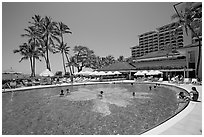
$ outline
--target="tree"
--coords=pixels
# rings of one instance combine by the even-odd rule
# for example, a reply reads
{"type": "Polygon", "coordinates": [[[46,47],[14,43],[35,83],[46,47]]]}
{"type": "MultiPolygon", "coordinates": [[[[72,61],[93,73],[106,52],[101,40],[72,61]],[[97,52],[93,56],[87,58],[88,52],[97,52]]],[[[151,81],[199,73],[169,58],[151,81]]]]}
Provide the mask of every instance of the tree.
{"type": "Polygon", "coordinates": [[[80,46],[75,46],[73,50],[74,52],[74,56],[73,56],[75,60],[76,65],[77,64],[76,66],[78,70],[78,72],[83,71],[81,70],[85,67],[92,67],[93,65],[94,60],[93,62],[93,60],[95,57],[94,51],[89,49],[89,48],[82,46],[78,45],[80,46]]]}
{"type": "Polygon", "coordinates": [[[78,67],[78,65],[76,61],[75,56],[71,56],[70,58],[67,57],[67,53],[66,56],[68,61],[69,60],[67,64],[66,62],[66,66],[69,67],[71,75],[73,75],[74,71],[74,67],[78,67]]]}
{"type": "Polygon", "coordinates": [[[31,72],[33,72],[32,76],[35,76],[35,60],[36,56],[40,56],[44,57],[43,52],[44,51],[40,48],[40,44],[41,46],[43,41],[40,39],[40,35],[38,31],[35,27],[36,26],[29,26],[28,28],[24,29],[26,32],[27,33],[20,35],[23,37],[27,37],[28,39],[28,43],[31,47],[31,49],[33,52],[34,53],[35,53],[32,58],[32,64],[33,62],[32,66],[33,65],[32,67],[33,71],[31,72]],[[38,50],[40,51],[37,51],[38,50]]]}
{"type": "Polygon", "coordinates": [[[105,60],[105,66],[107,66],[111,64],[115,63],[115,59],[112,55],[108,55],[107,57],[106,55],[104,62],[105,60]]]}
{"type": "Polygon", "coordinates": [[[117,61],[122,62],[124,61],[124,56],[119,56],[117,60],[117,61]]]}
{"type": "Polygon", "coordinates": [[[20,53],[18,54],[22,55],[22,57],[19,62],[21,62],[23,60],[29,60],[30,62],[31,73],[31,77],[34,77],[35,75],[35,59],[37,59],[41,61],[39,57],[41,54],[42,56],[42,54],[39,49],[35,48],[37,47],[31,44],[25,43],[24,44],[19,46],[19,49],[17,49],[13,50],[13,53],[20,53]]]}
{"type": "Polygon", "coordinates": [[[66,44],[68,43],[64,43],[64,39],[63,35],[66,34],[70,33],[70,34],[72,33],[67,25],[66,25],[61,22],[59,22],[56,27],[57,27],[57,29],[55,33],[58,37],[54,36],[53,38],[59,43],[55,45],[56,52],[60,52],[62,56],[64,71],[65,75],[66,73],[66,69],[65,65],[64,54],[66,55],[68,63],[69,61],[67,54],[69,54],[69,49],[70,47],[66,44]]]}
{"type": "Polygon", "coordinates": [[[42,22],[39,27],[41,29],[39,29],[41,33],[41,37],[44,42],[45,50],[46,57],[45,55],[46,63],[47,70],[48,68],[51,72],[51,68],[49,58],[49,51],[52,52],[54,52],[53,48],[55,44],[54,43],[53,38],[56,38],[56,25],[57,23],[53,21],[52,20],[50,17],[44,16],[46,17],[42,19],[42,22]]]}
{"type": "Polygon", "coordinates": [[[190,29],[193,34],[198,40],[198,44],[199,50],[197,63],[196,70],[196,78],[198,78],[199,66],[200,66],[201,50],[201,40],[199,36],[201,34],[202,22],[202,3],[199,5],[195,7],[193,2],[188,2],[186,4],[185,2],[184,10],[183,12],[177,13],[171,16],[172,20],[175,19],[179,19],[179,24],[180,24],[179,28],[183,27],[184,28],[185,28],[186,33],[188,36],[188,29],[190,29]]]}

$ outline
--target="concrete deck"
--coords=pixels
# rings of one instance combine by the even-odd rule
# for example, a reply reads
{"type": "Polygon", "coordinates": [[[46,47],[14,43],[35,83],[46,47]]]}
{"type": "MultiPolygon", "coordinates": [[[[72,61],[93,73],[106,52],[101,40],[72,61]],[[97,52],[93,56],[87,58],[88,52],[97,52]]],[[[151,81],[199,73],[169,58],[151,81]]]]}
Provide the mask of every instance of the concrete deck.
{"type": "Polygon", "coordinates": [[[202,135],[202,86],[189,84],[179,84],[181,85],[175,84],[171,84],[167,82],[162,82],[165,84],[172,85],[186,89],[189,93],[194,85],[197,89],[199,93],[199,97],[198,102],[190,101],[189,105],[182,111],[178,114],[164,123],[147,132],[146,132],[142,135],[202,135]]]}

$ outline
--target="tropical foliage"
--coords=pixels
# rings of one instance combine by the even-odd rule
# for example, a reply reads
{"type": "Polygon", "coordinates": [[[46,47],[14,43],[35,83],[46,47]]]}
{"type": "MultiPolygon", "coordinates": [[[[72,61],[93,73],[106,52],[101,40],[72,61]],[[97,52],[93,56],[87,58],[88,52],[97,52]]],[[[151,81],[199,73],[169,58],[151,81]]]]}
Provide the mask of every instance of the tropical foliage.
{"type": "Polygon", "coordinates": [[[181,12],[177,12],[176,14],[172,15],[172,19],[178,19],[179,21],[180,26],[176,29],[182,28],[181,27],[185,28],[186,33],[188,36],[188,34],[189,29],[192,33],[194,38],[195,37],[196,37],[198,41],[199,51],[197,63],[196,70],[196,76],[198,79],[199,65],[200,67],[201,50],[201,40],[199,36],[202,36],[202,3],[186,2],[188,3],[184,3],[183,8],[182,7],[181,12]]]}
{"type": "Polygon", "coordinates": [[[56,51],[54,52],[60,52],[62,56],[63,65],[64,69],[64,73],[66,73],[65,61],[64,56],[65,54],[67,58],[68,63],[69,61],[67,54],[69,54],[69,49],[71,48],[67,45],[68,44],[64,42],[64,34],[66,34],[71,33],[69,34],[73,33],[71,32],[69,27],[61,22],[60,21],[57,25],[57,29],[55,33],[56,33],[57,37],[53,37],[55,38],[55,40],[59,43],[55,45],[55,47],[56,51]]]}
{"type": "MultiPolygon", "coordinates": [[[[23,60],[28,60],[30,61],[31,73],[31,77],[35,76],[35,61],[36,59],[41,61],[40,57],[41,58],[43,58],[46,64],[46,68],[50,70],[51,70],[51,66],[49,57],[49,53],[60,53],[62,57],[62,62],[64,70],[65,75],[66,74],[70,73],[72,75],[74,72],[74,68],[77,68],[78,72],[82,71],[83,67],[88,67],[94,69],[98,69],[116,62],[115,58],[111,55],[109,55],[105,57],[96,56],[93,50],[89,49],[88,47],[82,46],[80,45],[76,46],[72,49],[74,53],[75,54],[71,55],[69,53],[71,49],[65,41],[65,35],[68,34],[72,34],[69,27],[65,24],[61,22],[57,22],[52,20],[52,18],[47,16],[43,17],[39,15],[34,15],[31,21],[29,21],[29,26],[25,30],[25,34],[20,35],[23,36],[21,37],[27,38],[27,42],[26,42],[19,46],[19,49],[16,49],[12,52],[16,53],[20,53],[22,56],[20,62],[23,60]],[[69,73],[66,69],[66,67],[69,67],[69,73]]],[[[124,61],[124,56],[120,56],[117,61],[124,61]]]]}
{"type": "Polygon", "coordinates": [[[79,45],[80,46],[76,46],[73,48],[74,54],[73,58],[75,61],[74,60],[75,64],[75,67],[77,67],[78,72],[83,71],[81,70],[85,67],[89,67],[91,68],[95,65],[92,63],[94,63],[93,59],[95,59],[95,55],[93,50],[91,50],[87,47],[79,45]]]}
{"type": "Polygon", "coordinates": [[[18,47],[20,48],[18,49],[13,50],[14,53],[19,53],[22,57],[19,62],[21,62],[23,60],[29,60],[30,62],[31,73],[31,77],[34,77],[35,75],[35,59],[39,60],[41,61],[39,57],[44,55],[43,54],[41,51],[43,51],[40,48],[40,47],[35,46],[34,43],[24,43],[18,47]]]}

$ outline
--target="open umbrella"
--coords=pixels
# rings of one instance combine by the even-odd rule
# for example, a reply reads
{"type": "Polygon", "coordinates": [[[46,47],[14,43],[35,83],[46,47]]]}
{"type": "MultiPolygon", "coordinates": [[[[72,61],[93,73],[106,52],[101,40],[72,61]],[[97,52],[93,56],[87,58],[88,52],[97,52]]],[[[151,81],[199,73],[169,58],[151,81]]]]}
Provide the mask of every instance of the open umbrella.
{"type": "Polygon", "coordinates": [[[148,73],[148,72],[149,71],[145,70],[141,72],[144,74],[144,75],[148,73]]]}
{"type": "Polygon", "coordinates": [[[140,71],[138,71],[133,75],[137,76],[141,75],[139,76],[145,75],[140,71]]]}
{"type": "Polygon", "coordinates": [[[146,75],[157,75],[154,70],[150,70],[147,74],[146,72],[146,75]]]}
{"type": "Polygon", "coordinates": [[[96,71],[92,72],[91,71],[90,75],[94,76],[98,75],[98,72],[96,71]]]}
{"type": "Polygon", "coordinates": [[[50,71],[47,69],[45,70],[41,73],[40,72],[40,76],[48,77],[49,75],[51,77],[55,75],[50,71]]]}
{"type": "Polygon", "coordinates": [[[116,72],[112,72],[117,75],[122,74],[118,71],[114,71],[116,72]]]}
{"type": "Polygon", "coordinates": [[[110,75],[115,75],[113,72],[109,71],[105,74],[110,75]]]}
{"type": "Polygon", "coordinates": [[[159,75],[157,74],[162,74],[162,72],[158,70],[157,71],[156,69],[155,74],[159,75]]]}
{"type": "Polygon", "coordinates": [[[99,71],[97,75],[102,76],[107,75],[104,71],[100,71],[100,73],[99,71]]]}

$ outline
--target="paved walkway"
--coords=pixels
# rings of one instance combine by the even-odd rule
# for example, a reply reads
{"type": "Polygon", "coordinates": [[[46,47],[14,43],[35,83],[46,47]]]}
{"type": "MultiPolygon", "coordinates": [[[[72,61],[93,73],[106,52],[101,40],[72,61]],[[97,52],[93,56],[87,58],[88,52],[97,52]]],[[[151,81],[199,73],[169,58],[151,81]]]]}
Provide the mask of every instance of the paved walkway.
{"type": "MultiPolygon", "coordinates": [[[[202,135],[202,86],[197,86],[190,84],[181,84],[179,85],[171,84],[169,85],[174,85],[185,89],[190,92],[192,87],[195,86],[197,89],[199,93],[199,97],[198,102],[196,102],[190,101],[189,105],[182,111],[178,114],[169,120],[164,123],[145,133],[142,135],[202,135]]],[[[167,82],[162,82],[165,84],[170,84],[167,82]]]]}

